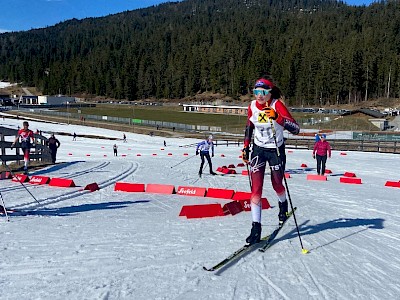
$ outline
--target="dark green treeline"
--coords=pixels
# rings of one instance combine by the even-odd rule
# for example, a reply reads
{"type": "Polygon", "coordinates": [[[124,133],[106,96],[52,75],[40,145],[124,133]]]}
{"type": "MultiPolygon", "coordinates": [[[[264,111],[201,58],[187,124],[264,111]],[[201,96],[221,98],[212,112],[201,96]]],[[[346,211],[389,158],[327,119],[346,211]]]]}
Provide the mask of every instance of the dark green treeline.
{"type": "Polygon", "coordinates": [[[337,1],[253,0],[188,0],[103,17],[67,21],[47,28],[0,35],[0,78],[36,86],[46,94],[69,94],[86,93],[122,99],[134,100],[152,97],[161,98],[181,98],[205,91],[220,92],[236,98],[251,91],[254,80],[265,71],[269,70],[292,105],[360,102],[368,98],[387,97],[400,97],[400,2],[388,1],[373,4],[367,7],[353,7],[337,1]]]}

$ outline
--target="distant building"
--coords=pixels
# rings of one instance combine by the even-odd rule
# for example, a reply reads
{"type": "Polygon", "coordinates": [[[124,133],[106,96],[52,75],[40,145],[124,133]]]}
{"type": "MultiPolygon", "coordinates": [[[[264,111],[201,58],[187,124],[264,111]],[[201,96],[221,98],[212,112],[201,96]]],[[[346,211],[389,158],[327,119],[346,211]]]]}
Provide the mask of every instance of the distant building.
{"type": "Polygon", "coordinates": [[[381,130],[387,130],[389,127],[388,120],[384,119],[369,119],[369,120],[373,125],[377,127],[381,130]]]}
{"type": "Polygon", "coordinates": [[[30,95],[22,95],[16,103],[21,104],[26,104],[37,105],[38,103],[38,96],[30,95]]]}
{"type": "Polygon", "coordinates": [[[15,104],[26,105],[65,105],[68,103],[75,103],[76,101],[75,97],[59,96],[46,96],[48,95],[42,96],[27,95],[23,95],[18,98],[15,98],[14,102],[15,104]]]}
{"type": "Polygon", "coordinates": [[[13,104],[11,100],[10,95],[2,94],[0,94],[0,106],[11,106],[13,104]]]}
{"type": "Polygon", "coordinates": [[[183,108],[184,112],[208,113],[216,114],[237,115],[247,115],[247,107],[233,106],[223,106],[209,105],[187,104],[183,104],[183,108]]]}
{"type": "Polygon", "coordinates": [[[43,105],[65,105],[71,103],[75,103],[76,101],[75,97],[59,96],[38,96],[38,104],[43,105]]]}
{"type": "Polygon", "coordinates": [[[369,109],[361,108],[363,109],[358,109],[346,112],[347,113],[342,114],[342,116],[358,114],[362,114],[376,118],[384,118],[385,116],[384,114],[378,111],[369,109]]]}

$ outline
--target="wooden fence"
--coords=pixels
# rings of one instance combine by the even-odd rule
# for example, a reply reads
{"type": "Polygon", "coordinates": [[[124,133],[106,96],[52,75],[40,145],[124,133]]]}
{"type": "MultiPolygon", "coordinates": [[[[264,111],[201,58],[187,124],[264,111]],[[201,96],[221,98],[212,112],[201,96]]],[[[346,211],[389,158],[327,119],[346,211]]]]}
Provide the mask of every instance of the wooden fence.
{"type": "MultiPolygon", "coordinates": [[[[397,141],[377,141],[355,140],[342,140],[332,139],[334,140],[329,140],[332,150],[343,151],[355,151],[370,152],[391,153],[400,154],[400,143],[397,141]]],[[[312,140],[294,139],[289,139],[285,142],[288,148],[300,148],[312,150],[316,141],[312,140]]]]}
{"type": "MultiPolygon", "coordinates": [[[[9,161],[14,161],[20,164],[23,159],[23,154],[20,147],[19,143],[15,144],[15,148],[11,149],[11,145],[14,140],[16,136],[18,131],[14,129],[4,128],[6,127],[0,127],[0,149],[1,153],[0,156],[2,164],[5,165],[9,161]],[[6,136],[7,138],[8,141],[6,141],[6,136]]],[[[51,157],[49,149],[47,145],[47,138],[43,136],[38,134],[34,134],[34,146],[31,150],[30,159],[47,163],[51,162],[51,157]]]]}

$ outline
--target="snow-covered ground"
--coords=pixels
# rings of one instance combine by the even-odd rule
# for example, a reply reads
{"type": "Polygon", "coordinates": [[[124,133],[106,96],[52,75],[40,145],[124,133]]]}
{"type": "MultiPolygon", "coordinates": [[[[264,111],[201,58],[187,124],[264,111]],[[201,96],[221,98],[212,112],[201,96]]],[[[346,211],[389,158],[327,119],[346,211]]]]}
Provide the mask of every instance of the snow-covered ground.
{"type": "Polygon", "coordinates": [[[11,86],[16,85],[16,83],[13,84],[13,83],[6,82],[0,81],[0,88],[5,88],[11,86]]]}
{"type": "MultiPolygon", "coordinates": [[[[335,150],[326,167],[334,172],[326,181],[306,181],[306,175],[315,172],[311,151],[295,150],[287,155],[287,169],[293,176],[287,180],[293,204],[298,207],[296,214],[304,246],[310,252],[303,255],[293,218],[284,227],[272,246],[266,253],[252,252],[219,274],[203,271],[202,266],[210,267],[243,245],[251,227],[251,214],[246,211],[233,216],[198,219],[187,219],[178,216],[182,206],[188,204],[227,203],[220,199],[114,191],[115,182],[155,183],[188,186],[227,188],[239,191],[250,191],[247,176],[209,176],[207,168],[202,179],[198,179],[199,156],[176,165],[194,154],[194,148],[179,147],[199,141],[191,139],[170,139],[126,133],[128,142],[100,139],[78,138],[73,142],[71,136],[55,135],[62,142],[58,154],[58,164],[30,174],[73,179],[78,188],[62,188],[24,184],[41,204],[37,204],[21,184],[7,180],[0,180],[0,192],[8,208],[31,211],[28,215],[10,215],[10,222],[0,216],[1,259],[0,264],[0,299],[256,299],[400,299],[400,211],[399,207],[400,189],[385,187],[385,181],[399,181],[399,155],[349,152],[344,156],[335,150]],[[340,173],[353,172],[362,179],[363,185],[339,183],[340,173]],[[82,191],[82,186],[97,182],[101,189],[92,193],[82,191]],[[119,147],[119,157],[113,157],[112,147],[115,142],[119,147]],[[302,163],[308,164],[308,169],[300,168],[302,163]],[[162,146],[165,139],[167,147],[162,146]]],[[[30,121],[30,128],[48,133],[62,132],[122,138],[122,132],[73,125],[45,123],[30,121]]],[[[264,193],[273,207],[263,211],[263,234],[272,231],[278,223],[277,203],[267,174],[264,193]]],[[[214,167],[240,163],[240,147],[217,146],[213,161],[214,167]]],[[[0,120],[0,125],[15,128],[22,125],[22,120],[9,120],[0,120]]]]}

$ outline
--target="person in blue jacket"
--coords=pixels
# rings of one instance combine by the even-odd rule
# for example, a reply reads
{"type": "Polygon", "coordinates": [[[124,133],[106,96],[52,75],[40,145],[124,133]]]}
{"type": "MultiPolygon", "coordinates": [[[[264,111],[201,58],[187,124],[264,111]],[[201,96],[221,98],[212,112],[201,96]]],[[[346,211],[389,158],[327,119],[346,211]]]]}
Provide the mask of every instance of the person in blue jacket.
{"type": "Polygon", "coordinates": [[[201,160],[200,168],[198,173],[200,177],[201,177],[205,160],[203,159],[206,158],[209,165],[210,174],[212,175],[216,175],[216,174],[212,169],[212,163],[210,155],[210,148],[211,150],[211,156],[214,157],[214,149],[213,138],[211,134],[207,139],[197,144],[196,151],[196,155],[200,154],[201,160]]]}

